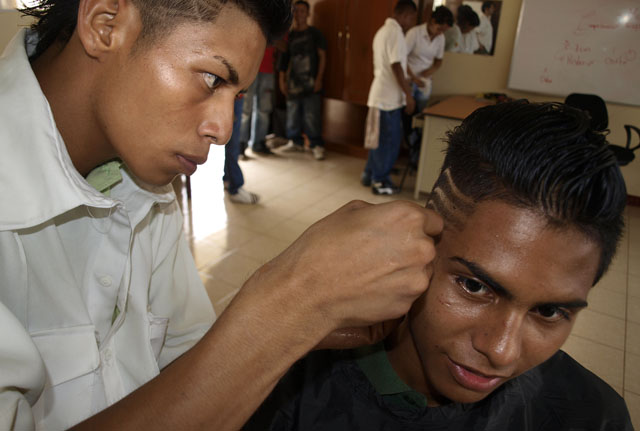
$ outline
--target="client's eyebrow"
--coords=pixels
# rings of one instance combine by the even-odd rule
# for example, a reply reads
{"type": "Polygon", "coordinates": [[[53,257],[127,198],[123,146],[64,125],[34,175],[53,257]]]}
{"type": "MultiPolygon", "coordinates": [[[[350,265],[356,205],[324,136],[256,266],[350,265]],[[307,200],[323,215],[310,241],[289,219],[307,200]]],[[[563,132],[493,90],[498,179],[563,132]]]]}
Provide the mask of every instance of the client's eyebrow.
{"type": "Polygon", "coordinates": [[[217,55],[213,57],[219,61],[226,67],[228,72],[228,76],[227,80],[230,84],[235,85],[237,85],[239,80],[237,71],[224,57],[217,55]]]}
{"type": "MultiPolygon", "coordinates": [[[[456,256],[451,258],[451,260],[455,261],[465,266],[474,276],[494,290],[498,295],[510,300],[514,299],[514,295],[496,281],[482,268],[477,264],[456,256]]],[[[579,309],[587,307],[588,305],[587,301],[586,301],[580,299],[566,302],[552,302],[535,304],[535,307],[548,306],[553,306],[561,308],[574,309],[579,309]]]]}

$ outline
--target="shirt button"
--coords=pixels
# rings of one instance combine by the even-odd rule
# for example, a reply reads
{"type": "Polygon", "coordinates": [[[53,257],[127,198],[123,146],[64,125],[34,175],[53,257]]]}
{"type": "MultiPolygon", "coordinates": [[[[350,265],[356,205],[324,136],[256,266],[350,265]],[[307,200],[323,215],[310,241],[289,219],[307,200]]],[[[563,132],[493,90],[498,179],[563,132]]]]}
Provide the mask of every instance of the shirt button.
{"type": "Polygon", "coordinates": [[[111,365],[113,357],[110,349],[104,351],[104,358],[105,362],[107,365],[111,365]]]}
{"type": "Polygon", "coordinates": [[[112,285],[112,281],[111,277],[107,276],[103,276],[99,278],[99,280],[100,284],[105,287],[108,287],[112,285]]]}

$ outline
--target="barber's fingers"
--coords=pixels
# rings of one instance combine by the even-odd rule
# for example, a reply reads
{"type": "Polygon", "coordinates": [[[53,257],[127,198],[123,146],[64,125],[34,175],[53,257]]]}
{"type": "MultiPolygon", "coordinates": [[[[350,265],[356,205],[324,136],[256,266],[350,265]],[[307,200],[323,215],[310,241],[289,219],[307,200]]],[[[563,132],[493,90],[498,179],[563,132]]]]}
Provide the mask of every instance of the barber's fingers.
{"type": "Polygon", "coordinates": [[[434,211],[430,209],[424,209],[426,215],[424,225],[424,233],[432,237],[439,236],[443,229],[443,220],[441,216],[434,211]]]}
{"type": "Polygon", "coordinates": [[[316,350],[323,349],[350,349],[374,344],[383,340],[402,322],[403,317],[389,320],[369,326],[361,327],[340,328],[332,332],[323,339],[315,348],[316,350]]]}

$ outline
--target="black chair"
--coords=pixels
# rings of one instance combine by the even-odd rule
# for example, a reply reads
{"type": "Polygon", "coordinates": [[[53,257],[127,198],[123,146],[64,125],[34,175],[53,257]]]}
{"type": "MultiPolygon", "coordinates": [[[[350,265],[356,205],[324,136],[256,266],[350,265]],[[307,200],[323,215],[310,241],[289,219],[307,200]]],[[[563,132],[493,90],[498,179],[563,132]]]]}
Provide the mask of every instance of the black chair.
{"type": "MultiPolygon", "coordinates": [[[[591,125],[594,130],[602,131],[608,128],[608,114],[605,102],[602,98],[596,95],[591,94],[571,93],[565,100],[565,104],[585,111],[591,116],[591,125]]],[[[615,145],[609,145],[610,150],[613,152],[619,165],[625,166],[635,159],[634,151],[640,147],[640,142],[631,148],[632,135],[632,131],[636,132],[640,139],[640,129],[631,125],[624,125],[627,136],[626,147],[615,145]]]]}

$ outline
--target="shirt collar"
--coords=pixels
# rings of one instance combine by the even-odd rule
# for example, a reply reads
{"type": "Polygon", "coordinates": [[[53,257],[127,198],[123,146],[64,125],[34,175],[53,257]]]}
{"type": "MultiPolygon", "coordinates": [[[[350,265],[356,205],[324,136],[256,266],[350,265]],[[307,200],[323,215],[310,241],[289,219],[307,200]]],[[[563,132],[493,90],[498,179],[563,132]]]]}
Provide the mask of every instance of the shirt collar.
{"type": "MultiPolygon", "coordinates": [[[[28,228],[35,226],[81,205],[105,208],[116,206],[120,202],[110,198],[94,188],[75,169],[62,138],[58,131],[49,105],[31,68],[26,51],[32,47],[33,34],[22,29],[8,45],[0,60],[0,154],[0,182],[4,191],[0,195],[0,230],[28,228]]],[[[127,187],[144,191],[142,195],[158,201],[168,202],[176,198],[170,186],[144,189],[134,180],[125,182],[127,187]]],[[[125,190],[125,196],[132,196],[134,190],[125,190]]]]}
{"type": "Polygon", "coordinates": [[[412,410],[423,410],[427,405],[427,401],[424,395],[414,390],[403,381],[397,374],[388,359],[383,343],[379,343],[372,346],[366,346],[355,350],[356,362],[369,381],[380,395],[389,400],[392,404],[399,405],[412,410]]]}

